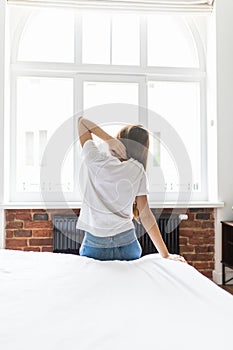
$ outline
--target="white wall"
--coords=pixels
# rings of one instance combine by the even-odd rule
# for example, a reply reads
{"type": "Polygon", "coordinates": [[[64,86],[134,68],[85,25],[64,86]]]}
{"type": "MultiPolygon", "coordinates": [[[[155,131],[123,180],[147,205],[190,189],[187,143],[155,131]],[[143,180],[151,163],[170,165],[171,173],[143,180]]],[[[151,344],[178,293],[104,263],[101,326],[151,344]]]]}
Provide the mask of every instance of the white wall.
{"type": "Polygon", "coordinates": [[[4,113],[4,56],[5,52],[4,48],[5,42],[5,34],[4,36],[5,28],[5,16],[4,12],[5,8],[5,0],[0,0],[0,203],[2,202],[3,196],[3,164],[4,142],[3,143],[4,136],[4,126],[3,122],[4,118],[3,119],[4,113]]]}
{"type": "Polygon", "coordinates": [[[217,210],[216,217],[216,262],[214,274],[214,279],[217,283],[221,283],[221,227],[220,220],[233,220],[233,213],[232,209],[233,203],[233,0],[216,0],[216,32],[217,54],[217,117],[218,129],[217,127],[218,145],[217,150],[218,162],[219,200],[225,202],[225,207],[217,210]]]}
{"type": "MultiPolygon", "coordinates": [[[[4,165],[3,161],[4,149],[4,74],[5,68],[4,70],[5,49],[4,51],[5,41],[5,0],[0,0],[0,205],[3,200],[3,187],[4,165]]],[[[4,211],[0,209],[0,248],[3,248],[5,243],[4,236],[4,211]]]]}

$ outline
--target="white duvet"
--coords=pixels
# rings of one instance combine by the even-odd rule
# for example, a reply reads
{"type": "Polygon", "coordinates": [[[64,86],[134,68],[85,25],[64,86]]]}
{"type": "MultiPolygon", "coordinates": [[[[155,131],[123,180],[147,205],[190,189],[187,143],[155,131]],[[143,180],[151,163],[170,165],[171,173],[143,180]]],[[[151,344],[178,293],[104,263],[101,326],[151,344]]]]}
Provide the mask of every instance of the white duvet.
{"type": "Polygon", "coordinates": [[[189,265],[160,258],[158,254],[153,254],[131,262],[121,261],[103,262],[79,256],[60,254],[13,251],[0,249],[0,350],[7,350],[149,350],[178,350],[182,349],[195,350],[213,350],[232,349],[233,297],[206,278],[189,265]]]}

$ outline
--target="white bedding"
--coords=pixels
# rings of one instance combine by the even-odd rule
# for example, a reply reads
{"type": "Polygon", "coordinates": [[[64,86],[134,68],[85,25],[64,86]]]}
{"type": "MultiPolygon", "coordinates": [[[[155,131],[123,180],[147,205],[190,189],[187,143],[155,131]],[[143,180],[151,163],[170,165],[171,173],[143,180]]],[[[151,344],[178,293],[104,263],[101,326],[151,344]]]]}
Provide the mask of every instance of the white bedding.
{"type": "Polygon", "coordinates": [[[0,350],[126,350],[150,349],[167,350],[175,349],[202,350],[229,349],[233,347],[231,339],[233,320],[233,297],[206,278],[189,265],[160,258],[156,253],[131,262],[122,261],[102,262],[87,258],[73,255],[14,251],[0,249],[0,350]]]}

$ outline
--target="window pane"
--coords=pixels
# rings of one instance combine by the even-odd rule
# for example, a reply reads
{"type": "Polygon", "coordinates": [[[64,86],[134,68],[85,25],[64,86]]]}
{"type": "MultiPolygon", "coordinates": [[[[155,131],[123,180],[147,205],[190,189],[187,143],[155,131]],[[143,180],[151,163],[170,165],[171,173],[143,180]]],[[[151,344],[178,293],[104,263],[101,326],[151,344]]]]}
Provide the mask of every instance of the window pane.
{"type": "Polygon", "coordinates": [[[97,13],[90,13],[82,15],[82,59],[83,63],[96,64],[110,64],[110,19],[109,15],[105,14],[97,13]]]}
{"type": "Polygon", "coordinates": [[[84,83],[84,108],[85,110],[96,105],[100,105],[112,103],[122,103],[133,104],[138,105],[138,83],[102,82],[89,81],[84,83]]]}
{"type": "Polygon", "coordinates": [[[139,88],[138,83],[104,82],[89,82],[84,82],[84,115],[91,118],[95,123],[104,123],[103,128],[113,136],[116,136],[117,131],[120,129],[120,125],[128,123],[138,123],[139,116],[138,113],[138,90],[139,88]],[[114,106],[110,105],[114,103],[114,106]]]}
{"type": "MultiPolygon", "coordinates": [[[[17,192],[36,192],[40,191],[40,175],[41,167],[46,165],[46,161],[43,157],[46,146],[56,130],[61,126],[63,122],[73,115],[73,79],[63,78],[20,77],[17,81],[17,114],[16,143],[16,188],[17,192]]],[[[63,191],[72,191],[73,181],[73,165],[70,161],[69,155],[62,170],[63,183],[63,191]]],[[[52,178],[43,180],[42,186],[44,190],[53,191],[58,191],[58,184],[53,182],[52,178]]],[[[73,135],[73,130],[70,130],[70,134],[73,135]]]]}
{"type": "Polygon", "coordinates": [[[74,16],[71,11],[59,9],[37,9],[31,11],[30,16],[27,12],[28,18],[24,27],[19,45],[18,56],[18,60],[27,61],[58,62],[74,62],[74,16]]]}
{"type": "Polygon", "coordinates": [[[119,65],[140,65],[140,25],[139,16],[126,14],[114,15],[112,19],[112,64],[119,65]]]}
{"type": "Polygon", "coordinates": [[[191,189],[197,191],[201,191],[201,136],[200,113],[200,88],[199,83],[167,82],[149,82],[148,91],[148,103],[149,109],[157,113],[168,122],[171,127],[176,131],[178,138],[182,140],[184,147],[188,154],[192,165],[192,185],[190,177],[190,183],[181,184],[178,171],[182,169],[177,169],[177,165],[175,157],[180,157],[174,149],[170,149],[170,145],[165,143],[163,134],[167,131],[165,121],[161,131],[156,124],[156,117],[152,114],[149,120],[149,129],[152,133],[156,133],[151,141],[151,152],[155,158],[151,165],[151,171],[150,178],[152,182],[151,185],[155,189],[162,188],[161,183],[153,181],[159,177],[157,175],[160,165],[164,179],[164,184],[167,190],[172,192],[187,191],[191,189]],[[155,150],[158,154],[156,159],[155,150]],[[158,149],[158,142],[160,148],[158,149]]]}
{"type": "Polygon", "coordinates": [[[181,17],[170,16],[166,15],[150,15],[147,17],[148,35],[148,66],[173,67],[198,67],[199,64],[196,46],[193,37],[189,28],[181,17]]]}

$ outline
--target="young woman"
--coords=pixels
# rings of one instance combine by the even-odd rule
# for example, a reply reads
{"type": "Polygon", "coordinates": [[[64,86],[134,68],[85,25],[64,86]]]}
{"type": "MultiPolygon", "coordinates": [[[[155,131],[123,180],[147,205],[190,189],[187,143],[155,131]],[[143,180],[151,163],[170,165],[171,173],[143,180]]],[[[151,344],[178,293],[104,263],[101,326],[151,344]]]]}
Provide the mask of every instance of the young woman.
{"type": "Polygon", "coordinates": [[[85,231],[85,236],[80,249],[80,255],[100,260],[132,260],[140,258],[142,250],[135,233],[134,225],[132,221],[133,217],[141,222],[162,257],[185,262],[185,259],[181,256],[169,253],[160,233],[159,229],[154,216],[149,207],[147,198],[148,190],[148,183],[145,171],[147,161],[149,142],[149,134],[141,125],[127,125],[120,130],[116,138],[112,137],[94,123],[87,119],[80,117],[78,123],[79,138],[82,146],[82,158],[87,168],[87,181],[81,211],[78,222],[77,227],[85,231]],[[108,144],[111,155],[99,151],[92,138],[93,133],[108,144]]]}

